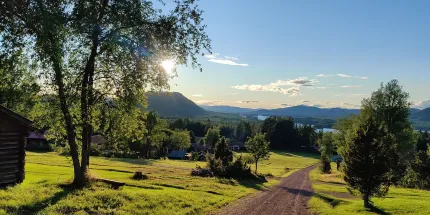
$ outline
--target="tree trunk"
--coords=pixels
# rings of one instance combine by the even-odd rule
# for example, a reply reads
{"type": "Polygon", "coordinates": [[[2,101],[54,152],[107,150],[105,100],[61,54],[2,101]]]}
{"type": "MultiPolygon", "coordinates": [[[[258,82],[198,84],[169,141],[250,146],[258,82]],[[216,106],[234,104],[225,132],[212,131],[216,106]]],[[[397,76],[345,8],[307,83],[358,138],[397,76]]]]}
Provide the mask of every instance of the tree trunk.
{"type": "Polygon", "coordinates": [[[78,184],[80,176],[80,168],[78,148],[76,141],[75,134],[75,128],[72,122],[72,119],[68,107],[64,90],[64,86],[62,70],[61,65],[58,60],[52,57],[53,66],[55,74],[55,81],[58,88],[58,91],[60,103],[60,108],[63,114],[66,126],[67,136],[68,143],[70,147],[70,151],[72,159],[74,170],[74,184],[78,184]]]}
{"type": "Polygon", "coordinates": [[[370,208],[371,207],[370,202],[370,198],[368,194],[365,194],[363,198],[364,203],[364,207],[366,208],[370,208]]]}
{"type": "Polygon", "coordinates": [[[255,159],[255,174],[257,174],[257,171],[258,159],[255,159]]]}

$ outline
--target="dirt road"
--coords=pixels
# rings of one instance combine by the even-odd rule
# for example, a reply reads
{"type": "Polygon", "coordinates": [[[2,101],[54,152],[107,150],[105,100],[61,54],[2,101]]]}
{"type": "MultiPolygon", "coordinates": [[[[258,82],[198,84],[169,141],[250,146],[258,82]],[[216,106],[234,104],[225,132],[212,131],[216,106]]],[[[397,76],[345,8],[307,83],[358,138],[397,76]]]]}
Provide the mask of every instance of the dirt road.
{"type": "Polygon", "coordinates": [[[285,214],[296,215],[308,215],[312,214],[308,210],[307,202],[313,194],[311,184],[308,175],[311,170],[316,167],[316,165],[297,171],[286,178],[278,185],[266,191],[263,191],[255,195],[244,198],[226,207],[220,214],[225,215],[262,215],[266,214],[275,215],[285,214]]]}

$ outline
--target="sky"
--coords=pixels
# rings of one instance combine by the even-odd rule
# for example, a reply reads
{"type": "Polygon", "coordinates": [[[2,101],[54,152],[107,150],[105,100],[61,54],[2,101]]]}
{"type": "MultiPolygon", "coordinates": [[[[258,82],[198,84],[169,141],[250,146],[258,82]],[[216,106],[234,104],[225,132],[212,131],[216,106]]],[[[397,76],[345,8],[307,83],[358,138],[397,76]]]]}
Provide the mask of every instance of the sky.
{"type": "Polygon", "coordinates": [[[410,94],[410,101],[414,107],[421,108],[430,106],[430,12],[430,1],[370,1],[366,0],[358,1],[310,1],[301,1],[273,0],[269,1],[239,0],[202,0],[197,3],[204,12],[204,22],[207,26],[207,33],[212,41],[212,53],[199,58],[203,71],[183,66],[177,68],[178,76],[171,81],[171,91],[179,92],[198,104],[205,105],[226,105],[253,108],[278,108],[297,105],[307,105],[325,107],[359,108],[362,99],[370,96],[372,91],[376,91],[382,82],[398,79],[404,90],[410,94]]]}

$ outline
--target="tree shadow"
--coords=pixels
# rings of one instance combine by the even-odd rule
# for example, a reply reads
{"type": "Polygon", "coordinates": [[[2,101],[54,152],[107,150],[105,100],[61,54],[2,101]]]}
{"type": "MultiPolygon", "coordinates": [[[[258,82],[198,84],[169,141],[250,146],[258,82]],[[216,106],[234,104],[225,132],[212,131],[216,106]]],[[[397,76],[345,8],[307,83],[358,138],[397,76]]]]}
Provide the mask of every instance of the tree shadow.
{"type": "Polygon", "coordinates": [[[264,178],[257,178],[255,179],[237,179],[237,182],[241,185],[245,187],[250,188],[257,190],[265,190],[268,188],[262,184],[268,181],[264,178]]]}
{"type": "Polygon", "coordinates": [[[72,194],[78,190],[80,190],[83,188],[77,188],[73,186],[63,184],[65,185],[58,185],[62,190],[45,199],[41,201],[32,203],[25,205],[24,205],[17,209],[15,208],[8,211],[12,213],[13,214],[36,214],[42,211],[48,207],[57,203],[61,200],[65,198],[69,195],[72,194]]]}
{"type": "Polygon", "coordinates": [[[299,195],[307,197],[311,197],[313,194],[313,192],[306,190],[291,188],[286,187],[282,186],[279,186],[279,188],[283,190],[287,190],[290,193],[295,195],[299,195]]]}
{"type": "Polygon", "coordinates": [[[372,206],[371,205],[369,209],[368,207],[368,211],[369,211],[382,215],[390,215],[392,214],[384,211],[384,210],[373,205],[372,206]]]}
{"type": "Polygon", "coordinates": [[[342,203],[346,203],[346,201],[339,199],[326,195],[318,193],[314,193],[314,196],[318,198],[331,205],[332,208],[333,206],[333,208],[337,206],[342,203]]]}

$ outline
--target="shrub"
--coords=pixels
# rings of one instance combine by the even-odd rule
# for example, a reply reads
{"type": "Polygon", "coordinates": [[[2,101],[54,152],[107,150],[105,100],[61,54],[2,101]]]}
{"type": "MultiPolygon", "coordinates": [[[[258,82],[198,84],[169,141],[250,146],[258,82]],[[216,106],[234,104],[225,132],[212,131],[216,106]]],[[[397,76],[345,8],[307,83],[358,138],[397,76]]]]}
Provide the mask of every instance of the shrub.
{"type": "Polygon", "coordinates": [[[143,174],[141,171],[137,171],[139,172],[135,172],[132,178],[135,180],[143,180],[148,179],[148,176],[143,174]]]}
{"type": "Polygon", "coordinates": [[[191,155],[190,160],[194,161],[198,161],[199,159],[199,153],[197,152],[192,152],[191,155]]]}
{"type": "Polygon", "coordinates": [[[208,168],[212,171],[214,175],[220,176],[224,176],[225,174],[225,167],[223,164],[221,159],[219,158],[215,158],[215,156],[210,154],[208,154],[207,157],[207,168],[208,168]]]}
{"type": "Polygon", "coordinates": [[[321,157],[321,162],[320,169],[322,173],[326,173],[327,174],[331,172],[330,158],[329,157],[322,154],[321,157]]]}
{"type": "Polygon", "coordinates": [[[232,163],[228,166],[226,168],[226,176],[238,179],[243,179],[248,178],[246,179],[255,178],[255,176],[256,175],[252,174],[251,169],[244,161],[243,163],[242,157],[239,157],[236,161],[232,163]]]}
{"type": "Polygon", "coordinates": [[[203,168],[197,165],[195,169],[192,169],[191,174],[193,176],[208,177],[212,177],[214,176],[213,172],[208,168],[209,167],[203,168]]]}

